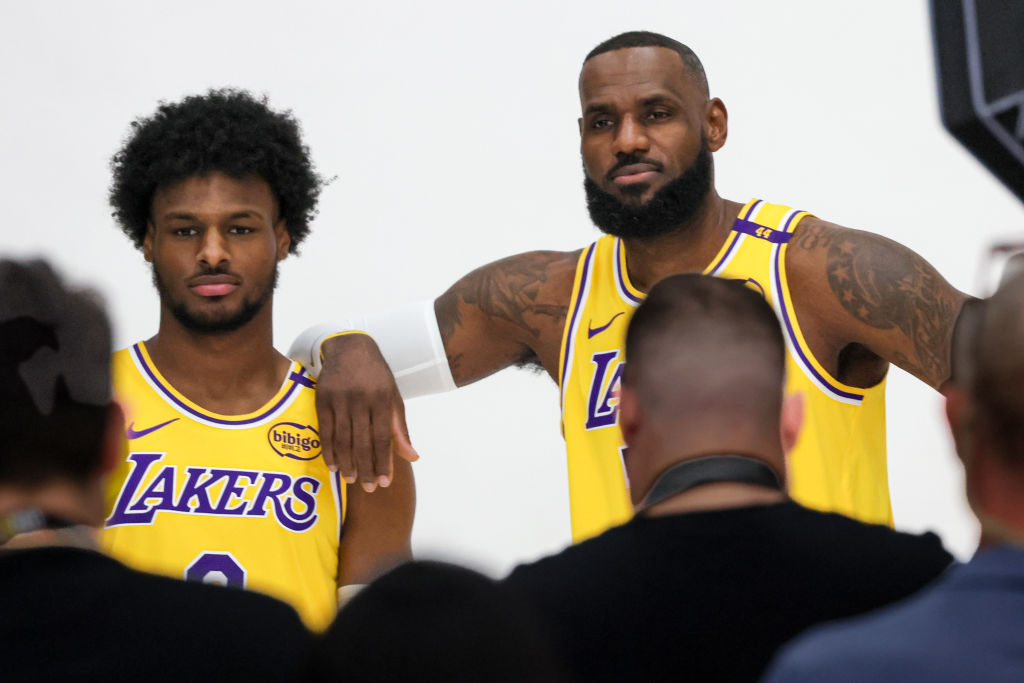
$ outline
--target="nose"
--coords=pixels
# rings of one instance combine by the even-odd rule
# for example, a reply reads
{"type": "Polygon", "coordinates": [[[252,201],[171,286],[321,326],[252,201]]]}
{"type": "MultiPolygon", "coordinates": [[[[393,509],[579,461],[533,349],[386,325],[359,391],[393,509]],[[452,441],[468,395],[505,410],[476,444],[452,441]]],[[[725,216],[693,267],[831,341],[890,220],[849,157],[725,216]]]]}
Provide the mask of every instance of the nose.
{"type": "Polygon", "coordinates": [[[633,115],[626,115],[622,119],[617,129],[614,144],[614,152],[618,155],[627,155],[639,152],[645,152],[649,149],[650,143],[644,126],[633,115]]]}
{"type": "Polygon", "coordinates": [[[211,267],[216,267],[222,263],[227,263],[230,259],[227,242],[219,230],[210,228],[204,231],[201,240],[200,248],[197,254],[197,261],[205,264],[211,267]]]}

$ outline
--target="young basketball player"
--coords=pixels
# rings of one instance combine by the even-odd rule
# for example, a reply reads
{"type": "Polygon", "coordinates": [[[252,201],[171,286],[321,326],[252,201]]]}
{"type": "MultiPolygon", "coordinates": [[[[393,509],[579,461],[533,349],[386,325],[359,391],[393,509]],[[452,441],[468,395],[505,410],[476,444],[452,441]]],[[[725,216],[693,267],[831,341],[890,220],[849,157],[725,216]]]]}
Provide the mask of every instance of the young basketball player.
{"type": "Polygon", "coordinates": [[[377,497],[345,485],[324,466],[314,406],[315,384],[306,369],[282,356],[272,346],[272,307],[278,262],[294,252],[309,230],[321,184],[300,138],[298,122],[288,113],[275,112],[246,93],[224,90],[161,105],[153,116],[134,122],[131,136],[114,158],[111,202],[122,228],[152,265],[161,308],[158,334],[114,354],[114,394],[127,413],[126,456],[111,491],[110,510],[102,536],[106,550],[136,568],[192,580],[223,583],[264,592],[291,603],[313,628],[325,627],[335,613],[338,586],[367,582],[377,570],[408,557],[414,502],[411,469],[401,466],[385,496],[377,497]]]}

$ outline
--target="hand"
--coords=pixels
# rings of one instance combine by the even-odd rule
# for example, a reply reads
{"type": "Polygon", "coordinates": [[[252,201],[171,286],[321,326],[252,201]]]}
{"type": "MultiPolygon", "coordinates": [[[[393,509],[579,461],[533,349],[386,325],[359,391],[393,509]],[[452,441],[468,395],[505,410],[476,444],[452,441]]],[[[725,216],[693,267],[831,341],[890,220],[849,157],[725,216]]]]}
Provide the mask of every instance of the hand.
{"type": "Polygon", "coordinates": [[[403,402],[390,369],[372,338],[364,334],[349,334],[328,339],[321,345],[324,360],[317,387],[316,404],[324,461],[332,471],[340,471],[346,482],[352,484],[358,480],[367,492],[390,485],[393,476],[392,453],[410,462],[419,458],[409,439],[403,402]]]}

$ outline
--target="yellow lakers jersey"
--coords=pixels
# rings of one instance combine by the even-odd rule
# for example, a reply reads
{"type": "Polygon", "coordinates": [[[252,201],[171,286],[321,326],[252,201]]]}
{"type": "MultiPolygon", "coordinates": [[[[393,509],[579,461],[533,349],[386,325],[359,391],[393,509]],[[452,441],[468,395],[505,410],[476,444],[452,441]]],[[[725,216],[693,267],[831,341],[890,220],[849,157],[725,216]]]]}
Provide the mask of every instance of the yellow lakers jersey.
{"type": "Polygon", "coordinates": [[[321,457],[314,403],[314,383],[301,365],[293,364],[281,389],[263,408],[246,415],[226,416],[208,412],[181,395],[162,377],[141,342],[113,354],[114,395],[125,411],[127,424],[125,458],[108,483],[108,516],[100,535],[102,547],[114,557],[137,569],[184,579],[224,584],[266,593],[292,605],[312,629],[325,629],[336,613],[339,539],[345,507],[345,489],[338,474],[329,472],[321,457]]]}
{"type": "MultiPolygon", "coordinates": [[[[784,265],[789,238],[806,212],[753,199],[743,207],[720,251],[703,273],[743,281],[761,294],[777,311],[787,345],[786,392],[804,394],[804,422],[795,448],[788,457],[789,490],[793,499],[815,509],[838,512],[869,522],[891,524],[885,445],[884,380],[869,390],[847,386],[829,375],[809,350],[793,308],[784,265]]],[[[560,352],[559,383],[561,394],[562,426],[567,448],[571,518],[574,541],[579,542],[627,520],[632,514],[622,460],[623,440],[619,429],[616,393],[623,369],[625,335],[630,316],[645,296],[630,283],[623,244],[618,238],[606,235],[581,252],[560,352]]]]}

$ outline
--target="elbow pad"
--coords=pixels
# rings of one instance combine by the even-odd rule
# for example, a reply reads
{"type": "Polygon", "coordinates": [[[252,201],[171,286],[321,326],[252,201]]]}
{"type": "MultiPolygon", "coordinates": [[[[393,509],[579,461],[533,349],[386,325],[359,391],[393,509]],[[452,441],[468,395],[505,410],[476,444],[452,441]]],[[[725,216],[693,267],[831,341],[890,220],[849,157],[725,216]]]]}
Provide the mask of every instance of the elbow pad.
{"type": "Polygon", "coordinates": [[[322,368],[321,345],[325,340],[342,332],[355,331],[364,332],[373,338],[393,373],[401,395],[404,399],[456,389],[441,338],[432,300],[409,304],[389,311],[309,327],[298,336],[287,354],[308,369],[314,377],[318,377],[322,368]]]}

